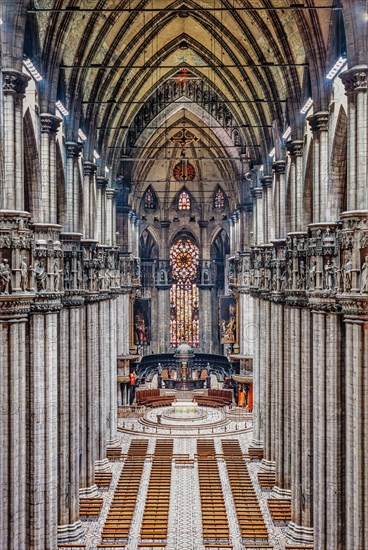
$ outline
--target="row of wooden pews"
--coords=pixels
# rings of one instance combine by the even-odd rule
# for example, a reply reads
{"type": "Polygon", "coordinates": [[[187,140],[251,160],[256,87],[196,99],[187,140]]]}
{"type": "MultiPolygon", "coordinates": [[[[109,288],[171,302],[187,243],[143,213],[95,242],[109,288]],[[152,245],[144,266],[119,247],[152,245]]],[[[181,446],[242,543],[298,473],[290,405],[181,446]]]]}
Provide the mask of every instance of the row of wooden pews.
{"type": "Polygon", "coordinates": [[[132,440],[127,456],[126,460],[120,475],[118,483],[102,532],[102,544],[121,543],[126,543],[128,538],[136,503],[148,447],[148,440],[132,440]]]}
{"type": "Polygon", "coordinates": [[[262,491],[271,491],[275,485],[276,481],[276,479],[275,472],[269,471],[260,471],[258,474],[258,481],[262,491]]]}
{"type": "Polygon", "coordinates": [[[173,439],[157,441],[153,457],[152,466],[148,488],[140,536],[142,544],[152,543],[152,546],[162,545],[166,545],[167,538],[168,520],[170,504],[171,474],[172,470],[173,448],[173,439]]]}
{"type": "Polygon", "coordinates": [[[80,513],[80,517],[85,521],[95,521],[98,517],[101,511],[103,504],[103,498],[80,498],[80,505],[79,509],[80,513]]]}
{"type": "Polygon", "coordinates": [[[96,472],[95,475],[95,482],[97,486],[100,490],[108,490],[111,484],[112,478],[112,472],[104,471],[100,471],[102,472],[96,472]]]}
{"type": "Polygon", "coordinates": [[[218,466],[216,458],[216,454],[213,440],[198,439],[197,444],[198,471],[201,503],[203,540],[204,544],[209,546],[220,545],[219,547],[224,547],[229,544],[229,536],[230,536],[227,516],[218,466]]]}
{"type": "Polygon", "coordinates": [[[275,525],[282,526],[287,525],[291,520],[291,500],[286,498],[269,498],[267,502],[271,517],[275,525]]]}
{"type": "Polygon", "coordinates": [[[246,545],[250,543],[268,542],[268,533],[255,491],[238,441],[236,440],[222,440],[222,448],[233,497],[234,503],[243,543],[246,545]]]}

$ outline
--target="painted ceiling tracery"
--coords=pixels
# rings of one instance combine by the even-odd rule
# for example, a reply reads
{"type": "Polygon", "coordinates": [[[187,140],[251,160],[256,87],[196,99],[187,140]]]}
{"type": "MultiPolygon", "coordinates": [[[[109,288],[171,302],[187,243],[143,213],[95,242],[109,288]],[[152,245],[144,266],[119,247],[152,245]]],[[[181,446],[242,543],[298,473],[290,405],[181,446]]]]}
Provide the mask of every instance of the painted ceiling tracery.
{"type": "MultiPolygon", "coordinates": [[[[81,124],[87,135],[97,136],[98,150],[116,177],[122,174],[130,179],[134,190],[133,203],[138,207],[148,185],[152,185],[161,203],[168,205],[179,188],[172,176],[174,167],[180,160],[181,147],[171,141],[173,136],[182,126],[197,134],[199,140],[186,147],[186,157],[193,166],[196,175],[191,193],[198,193],[200,198],[210,199],[217,185],[222,185],[229,199],[229,206],[234,209],[240,201],[239,184],[243,174],[242,157],[257,163],[267,156],[273,141],[272,131],[276,124],[280,135],[286,129],[308,90],[308,81],[313,86],[325,69],[332,12],[328,9],[309,10],[291,9],[297,3],[286,0],[203,0],[199,1],[187,0],[36,0],[34,7],[44,49],[41,53],[44,66],[49,68],[48,79],[56,79],[58,64],[66,92],[63,98],[69,108],[77,106],[81,114],[81,124]],[[308,23],[309,33],[303,33],[308,23]]],[[[306,0],[302,6],[329,8],[334,0],[306,0]]],[[[92,140],[84,145],[86,154],[92,157],[92,140]]],[[[47,100],[52,98],[43,97],[43,111],[47,111],[47,100]]]]}

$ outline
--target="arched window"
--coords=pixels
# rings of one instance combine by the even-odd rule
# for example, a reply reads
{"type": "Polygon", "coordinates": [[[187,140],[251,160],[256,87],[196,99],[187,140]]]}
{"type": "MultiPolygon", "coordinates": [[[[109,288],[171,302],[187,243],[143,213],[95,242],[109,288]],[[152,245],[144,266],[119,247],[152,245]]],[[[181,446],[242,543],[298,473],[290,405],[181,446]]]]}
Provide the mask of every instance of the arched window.
{"type": "Polygon", "coordinates": [[[191,209],[191,203],[190,196],[188,192],[184,190],[182,190],[179,196],[178,201],[178,209],[181,210],[187,210],[187,211],[191,209]]]}
{"type": "Polygon", "coordinates": [[[222,189],[218,188],[215,193],[214,198],[214,205],[213,203],[214,209],[222,210],[225,206],[225,197],[223,192],[222,189]]]}
{"type": "Polygon", "coordinates": [[[156,200],[156,196],[150,186],[146,191],[144,195],[144,208],[147,209],[155,209],[157,201],[156,200]]]}
{"type": "Polygon", "coordinates": [[[184,342],[193,347],[199,347],[199,316],[198,312],[199,304],[199,290],[197,286],[197,277],[199,262],[199,251],[197,246],[189,239],[180,239],[172,245],[170,252],[170,263],[173,283],[170,292],[170,343],[172,347],[176,347],[184,342]]]}

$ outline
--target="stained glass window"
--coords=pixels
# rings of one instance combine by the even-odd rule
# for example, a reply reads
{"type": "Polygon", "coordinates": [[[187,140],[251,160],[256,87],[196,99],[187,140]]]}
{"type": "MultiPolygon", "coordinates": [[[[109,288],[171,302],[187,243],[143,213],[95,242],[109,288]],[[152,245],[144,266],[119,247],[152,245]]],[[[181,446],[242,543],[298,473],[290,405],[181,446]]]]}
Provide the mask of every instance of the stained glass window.
{"type": "Polygon", "coordinates": [[[223,191],[220,189],[218,189],[215,194],[214,199],[214,208],[217,209],[223,209],[225,205],[225,199],[223,191]]]}
{"type": "Polygon", "coordinates": [[[170,343],[172,347],[176,347],[184,342],[188,344],[192,347],[198,347],[199,343],[199,316],[198,312],[199,304],[199,290],[196,283],[199,263],[199,251],[197,246],[188,239],[180,239],[171,247],[170,254],[170,263],[173,283],[170,292],[170,343]]]}
{"type": "Polygon", "coordinates": [[[190,210],[191,208],[191,204],[190,197],[187,191],[183,190],[180,194],[179,196],[178,203],[178,209],[181,210],[190,210]]]}
{"type": "Polygon", "coordinates": [[[148,188],[145,193],[144,198],[144,205],[145,209],[155,209],[156,207],[156,203],[154,194],[151,188],[148,188]]]}

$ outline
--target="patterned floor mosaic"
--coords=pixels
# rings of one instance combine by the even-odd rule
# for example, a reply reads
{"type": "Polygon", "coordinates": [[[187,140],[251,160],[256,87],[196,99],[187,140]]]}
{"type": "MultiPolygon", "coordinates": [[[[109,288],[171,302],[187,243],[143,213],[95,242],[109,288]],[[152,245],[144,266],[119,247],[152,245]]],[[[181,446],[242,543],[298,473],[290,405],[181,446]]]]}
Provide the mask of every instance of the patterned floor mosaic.
{"type": "MultiPolygon", "coordinates": [[[[182,425],[178,428],[172,427],[171,437],[174,442],[170,504],[168,523],[168,534],[165,550],[213,550],[204,546],[202,538],[202,522],[199,489],[198,466],[195,456],[197,451],[197,437],[206,435],[214,440],[216,454],[222,455],[221,439],[227,438],[238,439],[243,452],[246,453],[252,437],[251,416],[235,409],[225,412],[210,411],[202,421],[198,435],[193,433],[193,426],[186,428],[182,425]],[[210,429],[206,423],[217,423],[222,424],[210,429]],[[184,460],[178,457],[186,457],[184,460]]],[[[127,453],[131,440],[136,437],[149,439],[147,455],[153,455],[157,439],[168,435],[158,426],[154,426],[162,410],[158,409],[149,413],[144,417],[153,425],[145,426],[136,418],[120,420],[120,440],[123,454],[127,453]]],[[[123,465],[123,462],[110,462],[110,468],[113,474],[112,483],[108,491],[101,491],[104,502],[98,521],[82,522],[85,529],[85,538],[79,542],[86,544],[86,550],[97,550],[97,545],[101,543],[101,533],[123,465]]],[[[140,550],[140,532],[152,462],[152,458],[147,456],[141,482],[127,545],[115,546],[116,550],[140,550]]],[[[269,545],[278,550],[285,550],[285,528],[275,527],[268,511],[267,503],[270,493],[262,492],[257,477],[260,466],[259,462],[248,463],[249,470],[269,533],[269,545]]],[[[232,550],[247,550],[242,542],[226,467],[222,458],[217,459],[230,529],[230,541],[232,550]]],[[[146,546],[143,550],[163,550],[153,546],[146,546]]]]}

